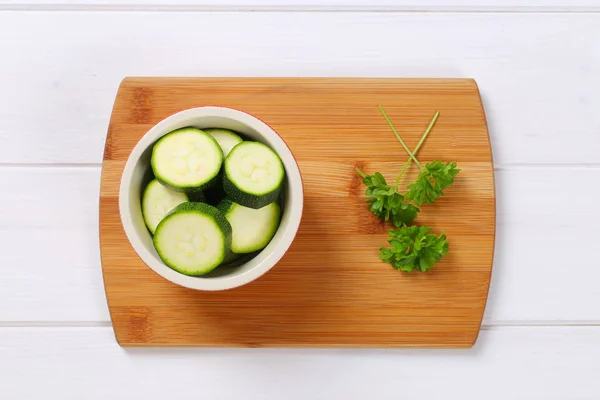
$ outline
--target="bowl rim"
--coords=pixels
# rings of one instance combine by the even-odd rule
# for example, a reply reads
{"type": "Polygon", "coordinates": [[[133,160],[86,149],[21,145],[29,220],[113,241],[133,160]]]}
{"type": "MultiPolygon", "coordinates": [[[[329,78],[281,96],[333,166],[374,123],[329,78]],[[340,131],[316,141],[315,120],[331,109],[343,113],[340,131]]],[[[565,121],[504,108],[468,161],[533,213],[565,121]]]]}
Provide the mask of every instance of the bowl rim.
{"type": "Polygon", "coordinates": [[[184,109],[166,117],[151,127],[137,142],[128,156],[120,179],[118,199],[120,219],[126,236],[137,255],[151,270],[171,282],[184,287],[192,289],[209,291],[230,289],[244,285],[257,279],[271,269],[283,256],[287,251],[295,238],[301,222],[304,205],[304,185],[300,169],[295,156],[288,145],[276,131],[265,122],[253,115],[241,110],[229,107],[208,105],[184,109]],[[291,214],[285,231],[271,253],[252,268],[242,273],[230,276],[226,275],[206,279],[201,276],[190,276],[179,273],[157,259],[146,247],[138,235],[134,226],[133,217],[129,211],[129,183],[132,179],[135,168],[144,152],[158,139],[170,132],[169,127],[174,124],[200,117],[220,117],[237,121],[266,137],[280,157],[286,171],[286,180],[289,180],[290,192],[293,193],[294,207],[289,208],[291,214]]]}

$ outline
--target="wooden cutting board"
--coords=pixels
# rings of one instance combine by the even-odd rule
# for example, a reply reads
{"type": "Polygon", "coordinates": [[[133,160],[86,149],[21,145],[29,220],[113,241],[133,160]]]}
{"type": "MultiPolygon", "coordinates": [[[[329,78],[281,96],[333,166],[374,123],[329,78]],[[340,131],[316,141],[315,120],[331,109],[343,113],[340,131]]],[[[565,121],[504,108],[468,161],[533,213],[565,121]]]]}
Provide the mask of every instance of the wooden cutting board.
{"type": "MultiPolygon", "coordinates": [[[[104,283],[116,339],[123,346],[348,347],[471,347],[477,339],[487,298],[493,259],[495,231],[495,195],[492,157],[485,115],[476,82],[469,79],[407,79],[255,78],[130,78],[123,80],[116,97],[105,146],[100,199],[100,242],[104,283]],[[206,105],[220,105],[244,110],[265,121],[285,139],[297,158],[305,184],[305,206],[302,224],[295,240],[285,257],[270,271],[251,284],[224,292],[201,292],[179,287],[157,275],[138,258],[124,234],[118,212],[118,187],[125,161],[136,142],[156,123],[179,110],[206,105]],[[401,273],[378,259],[378,248],[386,243],[387,228],[366,209],[364,187],[354,171],[357,166],[369,174],[379,170],[392,182],[408,157],[379,112],[378,105],[382,105],[409,146],[414,148],[436,110],[441,112],[436,125],[419,153],[420,161],[456,161],[462,170],[446,194],[433,205],[424,205],[417,222],[434,228],[436,234],[445,229],[450,244],[448,255],[428,273],[401,273]]],[[[414,165],[405,183],[417,176],[414,165]]]]}

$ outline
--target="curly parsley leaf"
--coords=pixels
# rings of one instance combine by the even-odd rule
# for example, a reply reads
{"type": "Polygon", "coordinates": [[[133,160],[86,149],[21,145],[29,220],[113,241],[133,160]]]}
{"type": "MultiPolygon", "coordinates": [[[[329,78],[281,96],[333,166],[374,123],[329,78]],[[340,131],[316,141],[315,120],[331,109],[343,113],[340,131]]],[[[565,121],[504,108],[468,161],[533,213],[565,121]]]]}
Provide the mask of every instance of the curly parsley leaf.
{"type": "Polygon", "coordinates": [[[409,223],[416,218],[419,211],[419,208],[405,201],[405,198],[392,187],[388,185],[382,174],[378,172],[372,175],[367,175],[357,168],[357,172],[363,179],[363,184],[368,187],[365,192],[368,197],[366,201],[369,205],[369,210],[378,217],[386,221],[391,221],[396,228],[409,223]]]}
{"type": "Polygon", "coordinates": [[[398,229],[389,231],[390,237],[387,242],[392,246],[389,248],[381,246],[379,254],[379,258],[385,262],[390,264],[395,268],[401,271],[409,272],[416,270],[423,272],[427,271],[433,267],[448,251],[448,243],[444,233],[437,235],[430,233],[431,229],[423,226],[405,226],[398,229]]]}
{"type": "Polygon", "coordinates": [[[425,202],[431,204],[438,198],[444,194],[444,189],[452,185],[455,177],[460,171],[455,162],[448,162],[445,164],[438,160],[426,164],[416,180],[408,186],[408,191],[405,198],[420,206],[425,202]]]}
{"type": "Polygon", "coordinates": [[[405,202],[404,197],[397,192],[388,199],[389,207],[389,218],[392,223],[396,227],[400,227],[404,225],[407,225],[413,221],[417,216],[419,211],[419,208],[412,204],[405,202]]]}
{"type": "Polygon", "coordinates": [[[419,207],[424,203],[431,203],[444,194],[444,189],[452,185],[455,177],[460,171],[455,162],[444,163],[438,160],[432,161],[423,166],[418,160],[415,155],[423,144],[439,116],[439,112],[436,112],[428,127],[412,153],[396,130],[383,108],[379,106],[381,112],[404,149],[410,157],[405,163],[396,179],[395,186],[388,185],[382,174],[377,172],[372,175],[366,175],[357,168],[357,173],[363,178],[363,182],[367,188],[366,193],[368,197],[366,201],[369,205],[369,210],[385,221],[391,221],[397,229],[389,231],[388,242],[392,247],[380,247],[379,258],[399,270],[409,272],[415,270],[424,272],[430,270],[448,251],[448,243],[443,232],[438,236],[432,233],[430,228],[423,226],[408,226],[417,216],[420,211],[419,207]],[[401,178],[413,160],[421,171],[415,182],[409,185],[407,195],[402,195],[398,189],[401,178]]]}

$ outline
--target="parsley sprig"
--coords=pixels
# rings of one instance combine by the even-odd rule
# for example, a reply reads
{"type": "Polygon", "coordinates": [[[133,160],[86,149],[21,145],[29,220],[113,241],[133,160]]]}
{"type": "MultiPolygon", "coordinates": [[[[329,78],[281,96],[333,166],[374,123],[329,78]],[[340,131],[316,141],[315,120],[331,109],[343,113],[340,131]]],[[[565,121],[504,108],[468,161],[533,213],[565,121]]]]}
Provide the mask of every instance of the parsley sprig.
{"type": "Polygon", "coordinates": [[[418,205],[425,203],[433,204],[435,200],[444,194],[444,189],[452,185],[455,177],[460,172],[455,162],[448,162],[445,164],[438,160],[426,164],[417,178],[416,181],[407,186],[409,190],[406,194],[406,198],[418,205]]]}
{"type": "Polygon", "coordinates": [[[391,221],[394,226],[400,227],[413,221],[418,216],[419,208],[405,201],[405,197],[399,193],[394,187],[388,185],[382,174],[378,172],[372,175],[366,175],[359,169],[356,170],[363,179],[363,183],[367,186],[366,195],[369,196],[365,202],[370,203],[369,210],[377,216],[385,221],[391,221]]]}
{"type": "Polygon", "coordinates": [[[376,172],[372,175],[368,175],[357,168],[357,172],[362,178],[363,183],[367,188],[366,193],[370,211],[379,218],[385,221],[390,221],[397,229],[389,231],[390,237],[388,241],[391,247],[380,247],[379,258],[399,270],[408,272],[416,270],[424,272],[432,268],[448,251],[448,242],[444,233],[437,235],[430,233],[431,229],[423,226],[408,226],[417,216],[423,203],[431,204],[444,194],[444,189],[452,185],[456,176],[460,171],[455,162],[444,163],[438,159],[428,163],[423,166],[415,156],[427,138],[439,116],[439,112],[436,112],[427,129],[412,153],[398,133],[390,119],[381,106],[378,107],[391,129],[409,156],[407,160],[396,179],[394,186],[389,186],[380,172],[376,172]],[[399,192],[399,186],[402,176],[413,161],[421,171],[416,180],[407,186],[408,191],[404,194],[399,192]]]}
{"type": "Polygon", "coordinates": [[[401,271],[409,272],[415,269],[422,272],[427,271],[434,266],[437,261],[447,254],[448,248],[448,243],[444,233],[438,236],[434,234],[430,233],[431,229],[423,226],[405,226],[399,229],[389,231],[390,237],[388,241],[392,248],[381,247],[379,255],[380,259],[390,264],[395,268],[401,271]]]}
{"type": "Polygon", "coordinates": [[[436,112],[427,129],[418,144],[414,152],[411,151],[396,130],[392,122],[381,106],[378,107],[399,141],[410,157],[398,176],[396,182],[396,187],[398,187],[400,179],[412,160],[419,167],[420,173],[415,182],[411,183],[408,187],[409,190],[405,197],[419,206],[426,202],[431,204],[438,198],[443,195],[443,190],[454,183],[454,177],[460,172],[455,162],[449,162],[445,164],[438,160],[428,163],[424,166],[419,162],[415,155],[425,140],[439,116],[439,112],[436,112]]]}

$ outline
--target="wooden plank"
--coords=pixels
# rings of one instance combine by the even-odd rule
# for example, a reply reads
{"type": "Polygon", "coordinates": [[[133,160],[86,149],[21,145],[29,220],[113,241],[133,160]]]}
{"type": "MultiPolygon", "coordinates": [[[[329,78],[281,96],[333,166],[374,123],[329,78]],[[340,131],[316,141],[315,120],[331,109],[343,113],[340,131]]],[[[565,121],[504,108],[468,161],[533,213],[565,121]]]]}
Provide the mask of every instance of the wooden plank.
{"type": "Polygon", "coordinates": [[[467,400],[503,400],[517,398],[533,400],[594,399],[600,388],[600,327],[506,327],[483,331],[476,347],[470,350],[288,349],[131,349],[124,351],[115,344],[111,329],[107,328],[8,328],[0,329],[0,374],[3,378],[0,393],[3,398],[28,400],[52,397],[93,400],[139,398],[150,400],[167,398],[196,399],[200,392],[202,397],[229,400],[247,398],[269,400],[284,397],[289,400],[367,398],[397,400],[400,392],[403,398],[438,399],[447,397],[448,393],[460,393],[460,398],[467,400]]]}
{"type": "Polygon", "coordinates": [[[108,321],[109,317],[103,288],[100,261],[98,231],[98,202],[100,178],[100,168],[12,168],[2,167],[0,171],[0,182],[11,191],[5,191],[0,198],[0,241],[2,248],[0,255],[0,263],[5,279],[0,279],[0,321],[108,321]]]}
{"type": "Polygon", "coordinates": [[[97,7],[103,10],[110,9],[116,10],[129,9],[174,9],[179,10],[183,8],[193,10],[271,10],[294,11],[327,10],[345,11],[352,10],[405,11],[538,11],[594,11],[600,9],[600,2],[596,0],[578,0],[574,1],[558,0],[511,0],[507,1],[495,0],[426,0],[422,1],[408,0],[259,0],[227,0],[223,1],[207,0],[126,0],[122,1],[110,0],[29,0],[25,6],[18,0],[0,0],[0,5],[12,5],[21,9],[36,9],[43,5],[47,9],[64,9],[70,7],[97,7]]]}
{"type": "Polygon", "coordinates": [[[342,76],[475,77],[483,93],[497,165],[532,163],[597,163],[600,91],[594,89],[600,86],[600,58],[595,51],[599,33],[598,14],[424,13],[287,13],[101,12],[0,12],[0,36],[12,38],[0,42],[0,112],[1,162],[9,163],[99,163],[116,90],[125,75],[232,76],[342,76]],[[237,28],[223,30],[223,25],[237,28]]]}
{"type": "Polygon", "coordinates": [[[276,347],[286,346],[399,347],[470,347],[476,339],[487,298],[494,249],[495,201],[492,158],[485,116],[476,83],[468,79],[408,79],[262,78],[252,79],[128,78],[122,82],[114,107],[105,151],[100,198],[100,245],[104,280],[111,317],[118,341],[123,346],[173,346],[182,345],[276,347]],[[304,211],[301,225],[292,245],[278,265],[258,280],[234,290],[215,292],[195,291],[176,286],[155,274],[133,251],[120,223],[116,179],[136,142],[143,136],[148,126],[178,111],[204,105],[220,105],[243,110],[261,119],[281,135],[299,163],[304,189],[304,211]],[[451,250],[429,274],[402,275],[392,268],[383,268],[377,253],[388,237],[387,230],[365,207],[364,186],[354,170],[357,166],[366,171],[379,171],[392,180],[408,157],[399,157],[402,147],[376,106],[381,104],[398,126],[405,141],[413,148],[417,144],[436,110],[442,113],[419,156],[422,162],[438,159],[457,162],[461,170],[450,195],[431,207],[423,206],[417,222],[447,234],[451,250]]]}

